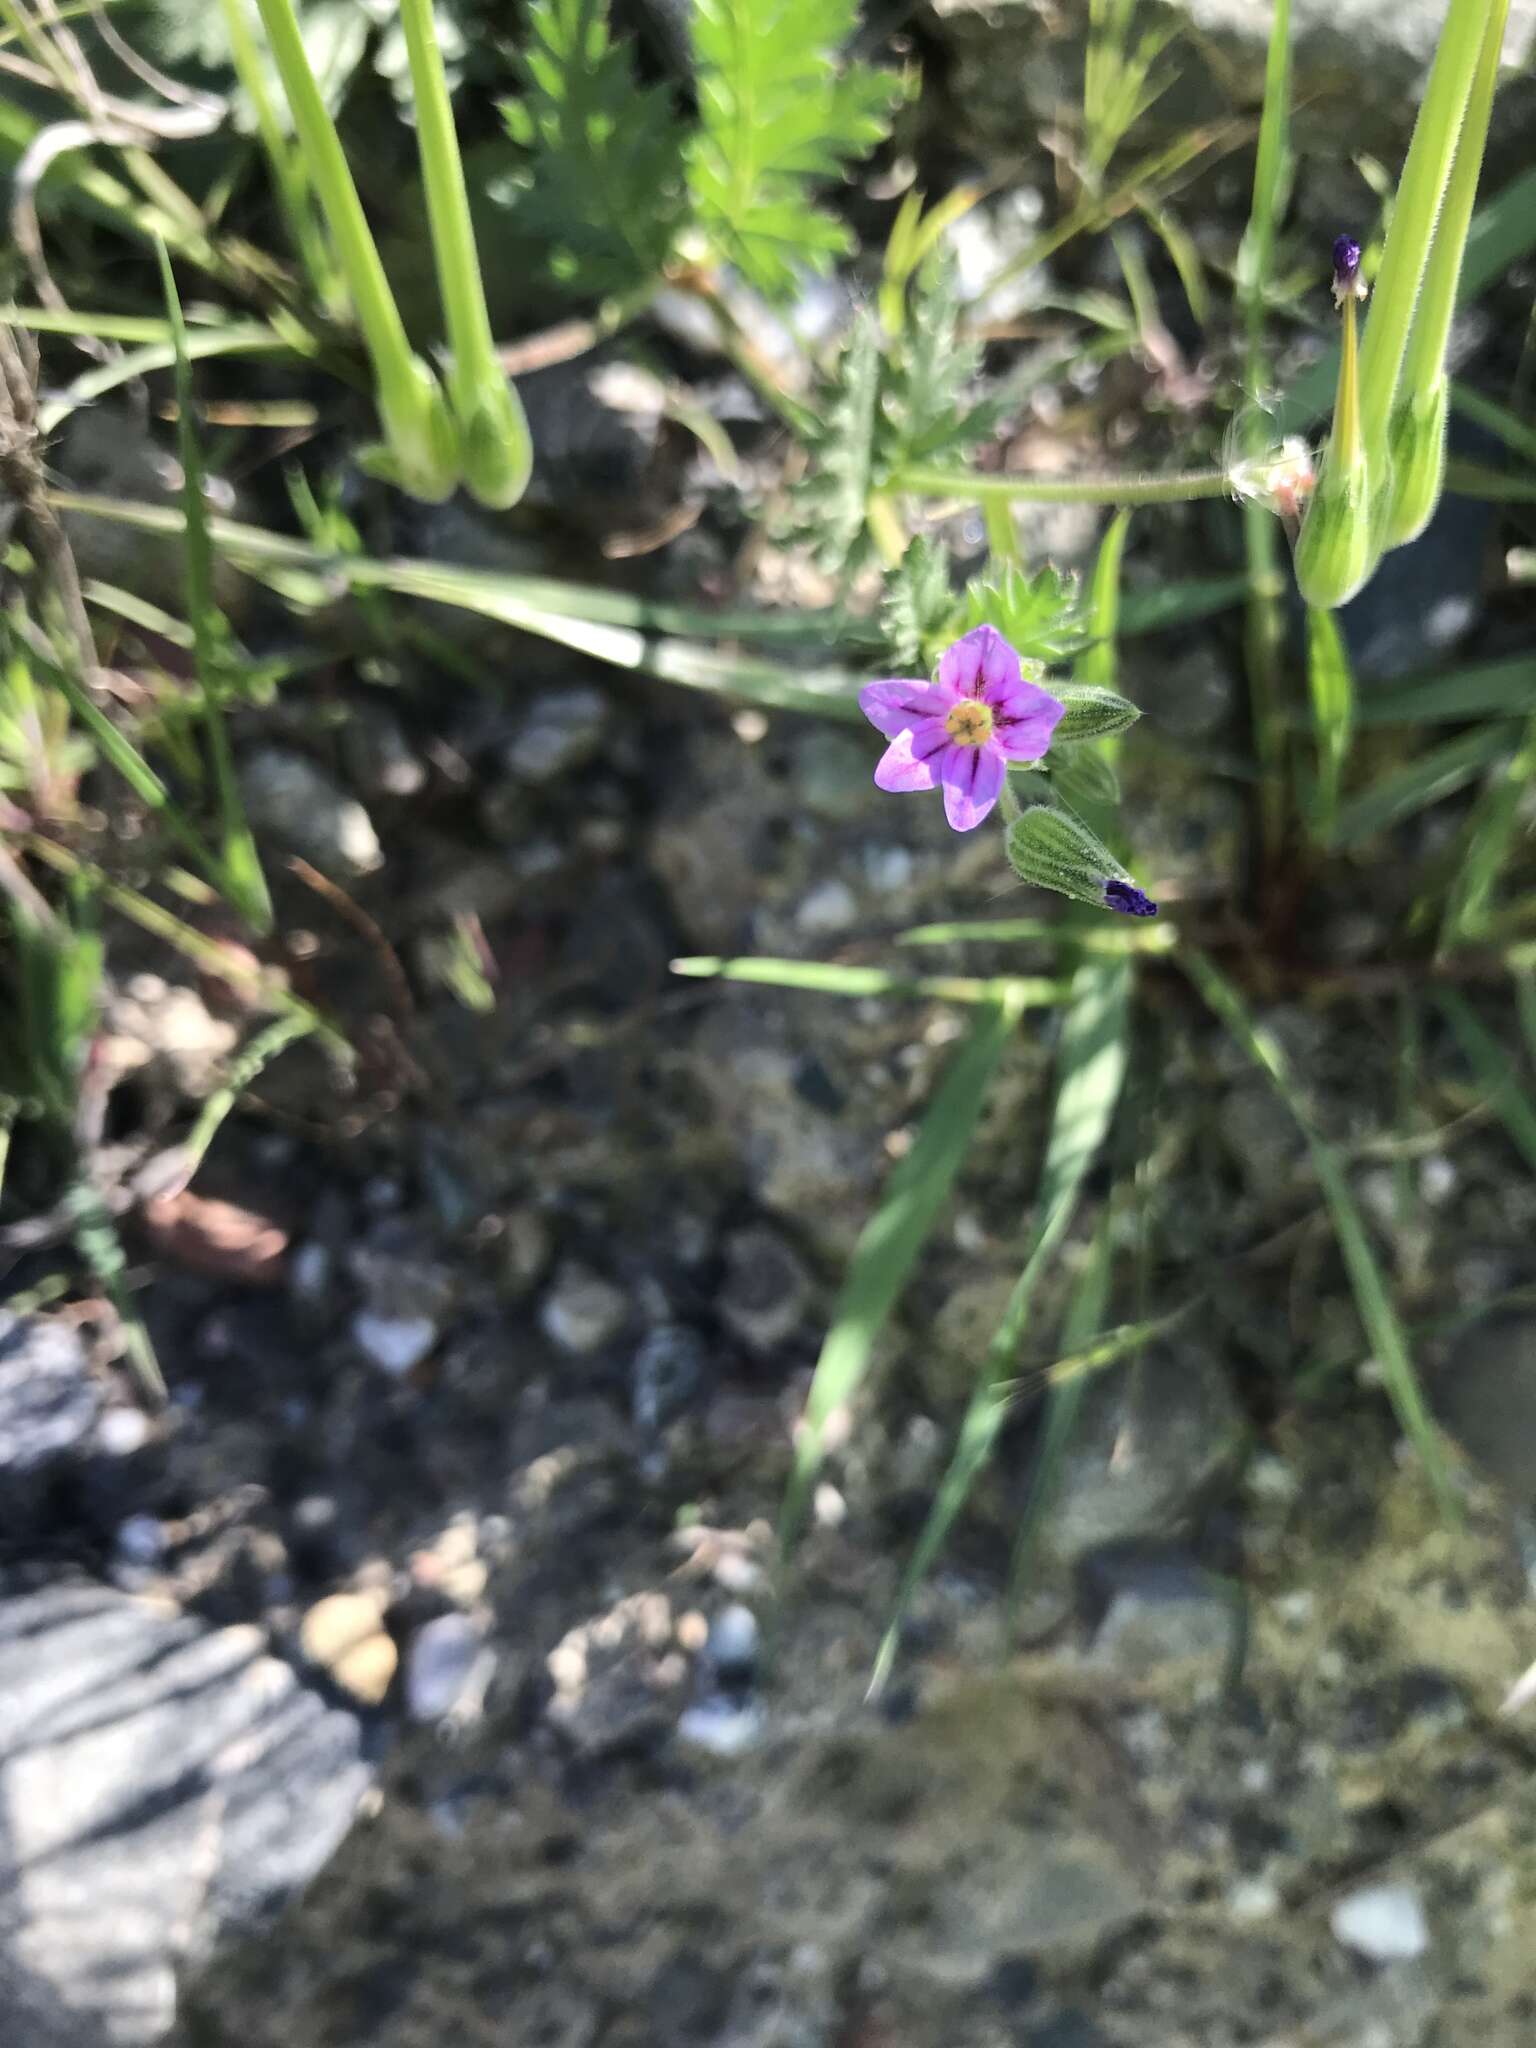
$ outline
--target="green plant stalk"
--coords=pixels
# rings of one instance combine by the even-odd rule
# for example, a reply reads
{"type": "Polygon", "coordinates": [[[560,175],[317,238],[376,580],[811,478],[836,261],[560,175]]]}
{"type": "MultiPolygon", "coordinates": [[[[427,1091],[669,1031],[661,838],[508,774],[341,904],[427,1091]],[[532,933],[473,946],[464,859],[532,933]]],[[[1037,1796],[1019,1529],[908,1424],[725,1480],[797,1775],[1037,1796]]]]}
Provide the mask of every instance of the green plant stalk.
{"type": "MultiPolygon", "coordinates": [[[[1244,645],[1254,751],[1259,772],[1258,795],[1260,838],[1266,869],[1278,861],[1285,830],[1284,734],[1281,683],[1285,628],[1283,605],[1286,581],[1274,513],[1259,501],[1245,496],[1241,509],[1249,590],[1245,610],[1244,645]]],[[[1289,127],[1291,107],[1291,0],[1276,0],[1266,58],[1265,90],[1256,155],[1250,218],[1237,256],[1236,281],[1245,330],[1245,387],[1253,398],[1268,386],[1267,301],[1273,270],[1276,225],[1289,177],[1289,127]]],[[[1268,431],[1264,417],[1255,407],[1250,410],[1244,440],[1245,454],[1255,459],[1265,456],[1268,431]]]]}
{"type": "Polygon", "coordinates": [[[1320,466],[1316,487],[1302,524],[1295,557],[1296,583],[1309,607],[1333,609],[1347,602],[1367,582],[1376,558],[1372,529],[1371,467],[1362,433],[1355,299],[1345,300],[1338,392],[1331,432],[1320,466]]]}
{"type": "Polygon", "coordinates": [[[1366,453],[1379,491],[1386,489],[1390,427],[1410,330],[1457,146],[1489,15],[1497,0],[1450,0],[1398,188],[1396,203],[1375,285],[1361,350],[1362,430],[1366,453]]]}
{"type": "Polygon", "coordinates": [[[387,445],[404,488],[432,502],[449,496],[458,477],[456,436],[435,377],[411,349],[338,136],[311,69],[291,0],[257,0],[293,118],[300,148],[331,233],[374,370],[377,402],[387,445]]]}
{"type": "Polygon", "coordinates": [[[176,352],[175,381],[185,524],[184,561],[188,615],[192,628],[214,792],[220,819],[219,885],[257,933],[271,932],[273,909],[255,842],[241,799],[222,704],[222,694],[229,657],[227,629],[214,599],[213,551],[207,523],[202,456],[198,438],[186,331],[169,255],[162,242],[158,250],[164,294],[176,352]]]}
{"type": "Polygon", "coordinates": [[[532,450],[522,405],[496,354],[447,83],[430,0],[399,0],[412,79],[419,149],[436,268],[451,356],[447,382],[459,432],[465,479],[474,495],[493,509],[507,509],[523,496],[532,470],[532,450]]]}
{"type": "Polygon", "coordinates": [[[1045,503],[1082,503],[1121,506],[1185,502],[1226,496],[1231,488],[1227,470],[1191,471],[1158,475],[1049,478],[1015,475],[989,475],[931,465],[912,465],[895,473],[885,488],[917,496],[964,499],[984,507],[990,499],[1045,503]]]}
{"type": "Polygon", "coordinates": [[[247,0],[219,0],[229,38],[234,69],[252,105],[259,136],[276,185],[279,202],[293,249],[322,305],[333,315],[341,312],[345,299],[315,218],[301,154],[293,146],[280,120],[267,87],[266,76],[247,12],[247,0]]]}
{"type": "Polygon", "coordinates": [[[1385,548],[1402,545],[1424,531],[1439,499],[1445,474],[1448,397],[1445,363],[1449,337],[1491,116],[1510,0],[1492,0],[1447,186],[1403,360],[1400,397],[1388,426],[1392,458],[1391,494],[1383,514],[1382,541],[1385,548]]]}

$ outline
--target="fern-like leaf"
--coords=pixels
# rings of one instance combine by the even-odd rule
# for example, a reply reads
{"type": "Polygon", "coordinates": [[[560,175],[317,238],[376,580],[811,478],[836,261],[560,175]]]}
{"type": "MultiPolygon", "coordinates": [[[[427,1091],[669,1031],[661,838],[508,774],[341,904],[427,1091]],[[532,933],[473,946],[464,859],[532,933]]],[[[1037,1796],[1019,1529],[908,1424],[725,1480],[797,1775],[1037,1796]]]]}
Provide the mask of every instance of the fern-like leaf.
{"type": "Polygon", "coordinates": [[[948,551],[943,542],[919,536],[911,540],[900,564],[887,574],[880,605],[881,639],[894,664],[893,673],[915,676],[929,673],[944,646],[957,636],[954,629],[958,600],[952,587],[948,551]]]}
{"type": "Polygon", "coordinates": [[[661,273],[683,220],[682,141],[677,113],[665,86],[642,86],[635,74],[628,47],[611,39],[606,0],[532,0],[521,61],[523,96],[502,106],[509,134],[528,155],[516,212],[520,223],[547,246],[551,276],[566,289],[595,296],[623,291],[661,273]]]}
{"type": "Polygon", "coordinates": [[[852,245],[846,226],[810,199],[807,185],[840,177],[849,161],[868,152],[884,137],[901,82],[896,74],[856,63],[839,64],[837,54],[855,23],[855,0],[694,0],[692,33],[697,66],[701,126],[689,149],[688,178],[697,222],[720,254],[766,297],[781,300],[794,296],[802,267],[823,271],[852,245]]]}
{"type": "Polygon", "coordinates": [[[1082,612],[1078,577],[1073,573],[1064,574],[1048,563],[1033,574],[1009,564],[995,580],[971,585],[967,593],[965,629],[991,623],[1023,658],[1044,663],[1058,663],[1083,648],[1089,636],[1082,612]]]}

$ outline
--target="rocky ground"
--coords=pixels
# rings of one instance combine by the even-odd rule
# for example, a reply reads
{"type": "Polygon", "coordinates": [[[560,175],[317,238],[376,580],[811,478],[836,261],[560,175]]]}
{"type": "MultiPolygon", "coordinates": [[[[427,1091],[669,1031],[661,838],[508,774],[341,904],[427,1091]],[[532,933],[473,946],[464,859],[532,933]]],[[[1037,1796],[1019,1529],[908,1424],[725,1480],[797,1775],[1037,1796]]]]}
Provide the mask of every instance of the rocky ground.
{"type": "MultiPolygon", "coordinates": [[[[866,1699],[875,1645],[1016,1263],[1036,1184],[1055,1027],[1043,1019],[1010,1047],[956,1195],[881,1351],[873,1389],[830,1459],[793,1576],[777,1574],[771,1540],[804,1393],[844,1258],[964,1025],[946,1006],[681,983],[673,956],[734,950],[889,961],[888,935],[922,920],[1019,910],[988,834],[957,842],[930,808],[880,797],[863,732],[719,707],[439,611],[428,638],[387,605],[305,629],[314,666],[239,729],[245,796],[277,876],[288,973],[343,1020],[361,1056],[352,1076],[303,1044],[263,1073],[183,1194],[159,1169],[256,1021],[229,988],[114,926],[102,1055],[115,1082],[99,1159],[172,1392],[161,1416],[135,1405],[99,1304],[58,1301],[54,1245],[7,1238],[0,1348],[0,1994],[5,2048],[476,2048],[1462,2048],[1521,2048],[1536,2035],[1536,1708],[1500,1711],[1536,1654],[1536,1190],[1433,1019],[1406,1103],[1380,971],[1414,875],[1445,841],[1442,809],[1380,869],[1338,870],[1268,954],[1254,935],[1238,620],[1127,641],[1122,685],[1148,711],[1125,762],[1139,866],[1237,974],[1296,1064],[1380,1239],[1436,1406],[1467,1452],[1451,1523],[1399,1445],[1296,1126],[1171,970],[1145,970],[1118,1167],[1145,1162],[1120,1224],[1117,1312],[1188,1310],[1161,1345],[1095,1379],[1013,1641],[1004,1641],[1001,1592],[1038,1435],[1027,1400],[911,1619],[891,1687],[866,1699]],[[329,888],[277,868],[298,854],[329,888]]],[[[371,541],[456,562],[593,575],[693,601],[726,593],[745,537],[737,506],[619,349],[527,383],[541,465],[532,533],[494,534],[451,507],[371,541]],[[624,550],[684,505],[686,531],[650,556],[624,550]]],[[[1454,500],[1349,615],[1364,685],[1439,657],[1525,647],[1526,622],[1484,599],[1489,509],[1454,500]]],[[[964,110],[980,153],[1007,161],[977,56],[1044,33],[1035,8],[936,6],[920,23],[942,105],[964,110]]],[[[1228,566],[1235,519],[1220,505],[1134,526],[1128,587],[1228,566]]],[[[97,409],[58,455],[76,485],[142,497],[164,486],[138,420],[97,409]]],[[[1253,57],[1245,11],[1192,6],[1205,90],[1253,57]]],[[[1110,1181],[1106,1171],[1041,1298],[1024,1366],[1039,1367],[1110,1181]]],[[[1337,89],[1338,25],[1304,8],[1303,102],[1315,114],[1337,89]]],[[[82,525],[85,572],[153,590],[168,565],[82,525]]],[[[976,212],[965,260],[994,265],[1028,229],[1016,190],[976,212]]],[[[1096,522],[1065,508],[1025,525],[1031,557],[1088,560],[1096,522]]],[[[1372,88],[1418,61],[1415,11],[1390,9],[1372,88]]],[[[751,569],[764,599],[816,597],[806,570],[768,548],[751,569]]],[[[253,646],[293,645],[291,622],[230,588],[253,646]]],[[[1166,393],[1147,370],[1102,403],[1166,420],[1166,393]]],[[[1051,957],[970,947],[932,964],[984,973],[1051,957]]],[[[730,420],[743,395],[716,361],[696,368],[703,401],[730,420]]]]}

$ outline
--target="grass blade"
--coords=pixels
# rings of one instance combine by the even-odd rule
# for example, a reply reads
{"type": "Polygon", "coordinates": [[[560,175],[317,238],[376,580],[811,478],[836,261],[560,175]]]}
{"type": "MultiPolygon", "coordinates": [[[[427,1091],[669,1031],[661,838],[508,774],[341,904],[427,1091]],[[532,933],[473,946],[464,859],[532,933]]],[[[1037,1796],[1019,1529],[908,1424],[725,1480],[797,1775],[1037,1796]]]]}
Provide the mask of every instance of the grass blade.
{"type": "Polygon", "coordinates": [[[807,1499],[821,1462],[828,1419],[851,1402],[866,1373],[874,1342],[895,1304],[963,1160],[991,1077],[1024,1008],[1016,998],[988,999],[975,1020],[967,1040],[949,1066],[910,1151],[895,1168],[884,1197],[856,1244],[816,1366],[781,1519],[781,1550],[788,1552],[802,1523],[807,1499]]]}
{"type": "Polygon", "coordinates": [[[185,586],[214,790],[220,821],[220,883],[230,902],[258,933],[272,930],[273,911],[259,856],[239,792],[222,703],[233,660],[229,629],[214,599],[213,549],[204,490],[204,468],[197,428],[187,334],[169,255],[161,242],[158,254],[175,355],[175,388],[178,411],[178,448],[183,476],[185,586]]]}
{"type": "Polygon", "coordinates": [[[1481,716],[1536,713],[1536,659],[1517,657],[1470,665],[1398,686],[1391,690],[1370,693],[1357,708],[1358,725],[1454,723],[1481,716]]]}
{"type": "Polygon", "coordinates": [[[971,942],[1003,943],[1032,942],[1072,945],[1078,952],[1118,957],[1128,953],[1170,951],[1177,939],[1176,929],[1162,920],[1145,925],[1086,923],[1080,926],[1062,921],[1022,918],[944,922],[911,928],[896,935],[896,943],[905,946],[944,945],[971,942]]]}
{"type": "Polygon", "coordinates": [[[1375,782],[1339,808],[1332,840],[1336,850],[1353,847],[1465,787],[1502,755],[1511,751],[1512,734],[1508,724],[1482,726],[1459,736],[1375,782]]]}
{"type": "Polygon", "coordinates": [[[1108,1130],[1118,1101],[1127,1063],[1130,975],[1127,962],[1085,963],[1074,977],[1072,998],[1063,1018],[1055,1106],[1025,1263],[985,1358],[951,1460],[902,1579],[869,1685],[872,1696],[882,1690],[894,1662],[905,1612],[944,1543],[994,1445],[1011,1400],[1009,1387],[1039,1278],[1070,1224],[1084,1177],[1108,1130]]]}
{"type": "Polygon", "coordinates": [[[1532,720],[1518,750],[1479,796],[1466,822],[1441,927],[1440,951],[1450,950],[1459,941],[1484,936],[1488,928],[1492,898],[1521,825],[1521,807],[1536,771],[1536,722],[1532,720]]]}
{"type": "Polygon", "coordinates": [[[1090,642],[1074,664],[1074,680],[1080,683],[1116,689],[1119,668],[1117,638],[1119,626],[1121,565],[1131,513],[1128,509],[1117,512],[1109,523],[1099,547],[1089,591],[1086,622],[1090,642]]]}
{"type": "Polygon", "coordinates": [[[965,1004],[988,1004],[1003,1000],[1016,1001],[1022,1009],[1052,1006],[1065,998],[1066,984],[1039,977],[938,977],[908,978],[885,969],[773,958],[696,956],[672,960],[671,971],[690,978],[719,979],[849,997],[907,997],[935,999],[965,1004]]]}
{"type": "Polygon", "coordinates": [[[1436,997],[1480,1086],[1485,1090],[1491,1107],[1497,1111],[1513,1144],[1536,1173],[1536,1104],[1521,1086],[1515,1066],[1506,1048],[1488,1031],[1461,993],[1442,989],[1436,997]]]}
{"type": "Polygon", "coordinates": [[[1305,1136],[1348,1277],[1358,1313],[1401,1428],[1417,1452],[1438,1503],[1448,1520],[1459,1521],[1460,1512],[1443,1440],[1425,1402],[1404,1333],[1346,1173],[1337,1153],[1314,1127],[1309,1110],[1276,1041],[1256,1025],[1236,990],[1204,955],[1190,950],[1180,960],[1205,1001],[1256,1066],[1266,1074],[1305,1136]]]}

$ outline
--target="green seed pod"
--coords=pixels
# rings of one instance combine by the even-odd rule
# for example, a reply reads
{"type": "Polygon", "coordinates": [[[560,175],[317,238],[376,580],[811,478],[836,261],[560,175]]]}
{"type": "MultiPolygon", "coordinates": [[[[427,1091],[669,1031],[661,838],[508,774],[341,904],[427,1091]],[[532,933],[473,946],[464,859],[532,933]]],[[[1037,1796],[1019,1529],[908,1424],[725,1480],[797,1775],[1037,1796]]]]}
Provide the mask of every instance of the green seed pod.
{"type": "Polygon", "coordinates": [[[1068,809],[1034,804],[1007,828],[1006,851],[1014,871],[1024,882],[1054,890],[1082,903],[1136,917],[1155,917],[1157,908],[1087,825],[1068,809]]]}
{"type": "Polygon", "coordinates": [[[388,385],[380,384],[376,398],[388,454],[400,487],[428,502],[441,502],[451,496],[459,481],[459,439],[441,387],[428,365],[414,355],[410,360],[408,379],[392,378],[388,385]]]}
{"type": "Polygon", "coordinates": [[[532,450],[522,405],[511,382],[494,369],[479,391],[472,411],[461,419],[463,472],[466,485],[479,502],[491,510],[505,510],[516,504],[524,494],[531,474],[532,450]]]}
{"type": "Polygon", "coordinates": [[[1053,734],[1053,745],[1093,740],[1121,733],[1142,715],[1136,706],[1110,689],[1095,685],[1053,684],[1049,688],[1065,708],[1053,734]]]}
{"type": "Polygon", "coordinates": [[[1295,572],[1300,593],[1310,606],[1328,611],[1347,602],[1367,581],[1379,556],[1373,541],[1369,471],[1360,428],[1355,298],[1352,293],[1343,302],[1343,338],[1338,391],[1331,436],[1320,466],[1317,484],[1303,522],[1295,553],[1295,572]]]}
{"type": "Polygon", "coordinates": [[[1395,408],[1388,430],[1392,466],[1389,492],[1383,493],[1378,504],[1378,541],[1384,550],[1403,545],[1423,533],[1439,502],[1445,476],[1448,385],[1440,377],[1423,393],[1410,395],[1395,408]]]}

